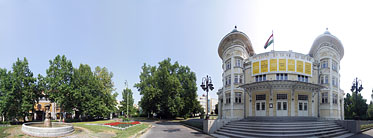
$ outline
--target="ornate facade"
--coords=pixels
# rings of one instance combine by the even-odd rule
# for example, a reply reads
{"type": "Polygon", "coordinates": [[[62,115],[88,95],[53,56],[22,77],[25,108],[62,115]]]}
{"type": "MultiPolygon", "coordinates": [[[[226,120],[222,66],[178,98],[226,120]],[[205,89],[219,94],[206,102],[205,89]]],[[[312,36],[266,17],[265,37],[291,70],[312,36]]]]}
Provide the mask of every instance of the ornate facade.
{"type": "Polygon", "coordinates": [[[344,54],[344,49],[341,41],[327,30],[315,39],[308,54],[304,54],[291,51],[274,51],[258,54],[254,52],[254,48],[248,36],[244,33],[239,31],[235,28],[232,32],[228,33],[221,41],[217,52],[222,60],[222,67],[223,71],[222,76],[223,87],[217,91],[219,99],[219,119],[233,119],[248,118],[252,116],[302,116],[317,117],[323,119],[344,119],[343,103],[344,91],[340,89],[340,62],[344,54]]]}

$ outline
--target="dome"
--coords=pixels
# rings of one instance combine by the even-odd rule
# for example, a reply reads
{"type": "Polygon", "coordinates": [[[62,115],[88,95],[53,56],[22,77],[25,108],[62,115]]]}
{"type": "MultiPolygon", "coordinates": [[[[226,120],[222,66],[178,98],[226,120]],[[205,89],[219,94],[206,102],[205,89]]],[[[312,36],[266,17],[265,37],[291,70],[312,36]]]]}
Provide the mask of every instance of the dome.
{"type": "Polygon", "coordinates": [[[251,41],[250,40],[246,34],[242,32],[237,30],[237,26],[235,26],[235,28],[229,33],[225,36],[223,38],[219,44],[218,51],[220,58],[222,58],[224,52],[227,48],[231,46],[230,44],[234,43],[237,39],[239,42],[240,43],[242,43],[246,50],[250,57],[251,56],[255,54],[255,53],[252,47],[251,41]]]}
{"type": "Polygon", "coordinates": [[[324,46],[329,46],[337,51],[340,57],[340,59],[342,59],[344,55],[344,50],[343,46],[341,42],[337,37],[333,35],[329,32],[328,28],[326,28],[326,31],[322,34],[317,37],[314,41],[313,43],[310,51],[309,54],[311,57],[315,57],[314,56],[318,50],[320,48],[324,46]]]}

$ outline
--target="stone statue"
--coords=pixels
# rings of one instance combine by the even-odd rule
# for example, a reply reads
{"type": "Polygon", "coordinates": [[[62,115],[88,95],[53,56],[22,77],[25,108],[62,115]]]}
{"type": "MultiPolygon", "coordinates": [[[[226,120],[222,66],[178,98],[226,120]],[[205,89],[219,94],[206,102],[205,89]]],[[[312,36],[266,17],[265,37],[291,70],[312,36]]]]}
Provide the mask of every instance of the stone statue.
{"type": "Polygon", "coordinates": [[[52,127],[51,121],[50,118],[51,120],[50,113],[50,104],[46,104],[48,105],[45,105],[45,112],[46,116],[45,114],[44,126],[47,127],[52,127]]]}

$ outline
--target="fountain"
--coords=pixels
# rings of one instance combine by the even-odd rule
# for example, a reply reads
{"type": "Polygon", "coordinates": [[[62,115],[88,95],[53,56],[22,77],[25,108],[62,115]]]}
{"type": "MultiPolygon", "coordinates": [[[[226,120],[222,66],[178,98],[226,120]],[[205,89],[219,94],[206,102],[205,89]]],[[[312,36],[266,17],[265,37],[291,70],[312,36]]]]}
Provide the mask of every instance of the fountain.
{"type": "Polygon", "coordinates": [[[54,137],[63,136],[72,133],[74,130],[74,128],[72,124],[64,123],[57,123],[59,122],[52,123],[51,121],[50,108],[50,104],[46,104],[48,105],[45,105],[45,114],[46,112],[44,123],[36,122],[24,123],[22,126],[22,132],[29,135],[33,136],[42,137],[54,137]]]}

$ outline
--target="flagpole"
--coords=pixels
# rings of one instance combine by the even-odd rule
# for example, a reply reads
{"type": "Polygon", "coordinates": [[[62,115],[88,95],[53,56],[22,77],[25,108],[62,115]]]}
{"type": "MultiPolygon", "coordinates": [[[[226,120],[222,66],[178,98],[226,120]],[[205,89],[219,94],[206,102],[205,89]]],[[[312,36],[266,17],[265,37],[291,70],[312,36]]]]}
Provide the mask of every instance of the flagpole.
{"type": "Polygon", "coordinates": [[[274,42],[275,44],[274,40],[273,29],[272,31],[273,43],[273,52],[274,50],[274,44],[275,46],[274,42]]]}

